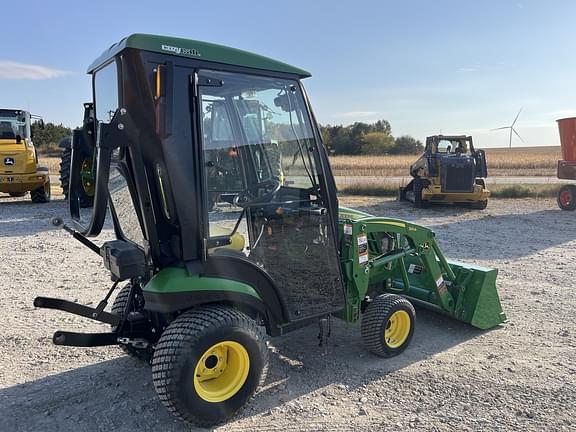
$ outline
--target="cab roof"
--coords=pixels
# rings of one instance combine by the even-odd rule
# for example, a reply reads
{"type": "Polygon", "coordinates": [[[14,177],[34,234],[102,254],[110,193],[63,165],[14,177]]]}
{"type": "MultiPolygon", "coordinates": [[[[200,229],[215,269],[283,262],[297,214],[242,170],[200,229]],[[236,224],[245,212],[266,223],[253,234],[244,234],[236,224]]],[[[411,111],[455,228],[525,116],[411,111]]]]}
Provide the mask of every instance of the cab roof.
{"type": "Polygon", "coordinates": [[[471,136],[463,135],[433,135],[427,137],[427,140],[465,140],[473,138],[471,136]]]}
{"type": "Polygon", "coordinates": [[[239,66],[263,70],[268,70],[297,75],[301,78],[311,77],[310,73],[302,69],[250,52],[211,43],[181,38],[146,34],[132,34],[110,47],[89,66],[87,72],[91,73],[125,49],[130,48],[195,59],[223,64],[239,66]]]}

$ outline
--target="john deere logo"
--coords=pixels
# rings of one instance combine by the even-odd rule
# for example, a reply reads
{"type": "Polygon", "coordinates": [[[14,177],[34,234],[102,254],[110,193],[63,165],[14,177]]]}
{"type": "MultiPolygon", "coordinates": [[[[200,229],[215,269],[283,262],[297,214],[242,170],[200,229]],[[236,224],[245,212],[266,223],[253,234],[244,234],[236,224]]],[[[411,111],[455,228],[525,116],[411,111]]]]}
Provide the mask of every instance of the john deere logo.
{"type": "Polygon", "coordinates": [[[15,164],[15,160],[14,159],[10,157],[6,157],[5,159],[4,157],[4,164],[7,166],[13,166],[15,164]]]}

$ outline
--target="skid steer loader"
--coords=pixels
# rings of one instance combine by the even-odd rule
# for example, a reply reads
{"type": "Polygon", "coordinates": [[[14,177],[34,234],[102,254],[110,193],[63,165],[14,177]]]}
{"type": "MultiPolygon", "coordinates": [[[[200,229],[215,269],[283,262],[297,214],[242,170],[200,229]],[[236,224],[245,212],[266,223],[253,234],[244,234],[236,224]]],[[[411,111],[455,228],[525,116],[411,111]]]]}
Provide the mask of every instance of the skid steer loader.
{"type": "Polygon", "coordinates": [[[475,149],[471,136],[451,136],[437,135],[427,137],[424,152],[415,163],[410,166],[410,174],[413,178],[406,186],[400,188],[398,197],[400,201],[411,201],[415,207],[423,208],[432,203],[454,203],[481,210],[486,208],[490,193],[486,187],[487,167],[485,154],[483,150],[475,149]]]}
{"type": "Polygon", "coordinates": [[[32,141],[31,126],[31,114],[27,111],[16,109],[0,109],[0,193],[7,193],[13,197],[23,197],[29,191],[32,202],[37,203],[46,203],[50,201],[51,194],[48,168],[39,166],[37,153],[32,141]]]}
{"type": "Polygon", "coordinates": [[[339,207],[334,180],[320,134],[301,80],[311,75],[304,70],[252,53],[203,42],[135,33],[110,48],[88,68],[93,80],[93,102],[85,105],[84,126],[73,134],[69,207],[74,226],[53,220],[101,257],[114,282],[103,300],[95,308],[60,299],[36,297],[36,307],[58,309],[111,325],[111,330],[92,334],[56,331],[52,339],[56,345],[79,346],[119,345],[129,354],[151,362],[153,381],[161,402],[180,419],[206,426],[227,420],[246,404],[262,380],[267,363],[266,333],[272,338],[313,323],[319,323],[321,345],[325,346],[332,316],[350,322],[361,320],[361,336],[368,350],[382,357],[396,356],[406,349],[416,328],[413,301],[485,330],[506,321],[495,286],[497,270],[448,261],[440,250],[431,229],[407,222],[339,207]],[[92,142],[97,166],[93,208],[81,209],[80,194],[83,153],[80,141],[92,142]],[[100,233],[109,210],[117,239],[97,245],[89,239],[100,233]],[[211,211],[210,191],[233,195],[229,207],[211,211]],[[112,293],[125,280],[109,312],[105,310],[112,293]],[[224,170],[230,178],[225,181],[219,178],[224,170]]]}

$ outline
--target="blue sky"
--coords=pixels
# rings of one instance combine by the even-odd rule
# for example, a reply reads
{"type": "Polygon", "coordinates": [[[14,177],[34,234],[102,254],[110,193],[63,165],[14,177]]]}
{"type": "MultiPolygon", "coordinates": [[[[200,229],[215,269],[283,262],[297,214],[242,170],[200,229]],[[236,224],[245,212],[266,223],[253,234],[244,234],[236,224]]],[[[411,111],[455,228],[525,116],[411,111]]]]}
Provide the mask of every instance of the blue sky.
{"type": "MultiPolygon", "coordinates": [[[[528,145],[557,145],[559,141],[555,119],[576,115],[576,58],[574,54],[576,1],[463,1],[361,1],[347,2],[299,0],[285,2],[227,1],[212,2],[172,1],[102,1],[94,2],[29,0],[24,4],[14,1],[3,5],[2,44],[0,51],[0,106],[28,108],[48,120],[74,126],[82,121],[82,102],[90,100],[90,82],[85,69],[105,48],[131,33],[139,32],[170,35],[219,43],[263,54],[309,70],[314,76],[304,81],[320,123],[340,124],[388,119],[395,135],[410,134],[422,140],[428,135],[438,133],[471,133],[482,147],[499,147],[508,145],[508,131],[491,132],[487,130],[511,123],[519,109],[523,108],[516,128],[528,145]]],[[[512,145],[523,145],[518,139],[512,145]]]]}

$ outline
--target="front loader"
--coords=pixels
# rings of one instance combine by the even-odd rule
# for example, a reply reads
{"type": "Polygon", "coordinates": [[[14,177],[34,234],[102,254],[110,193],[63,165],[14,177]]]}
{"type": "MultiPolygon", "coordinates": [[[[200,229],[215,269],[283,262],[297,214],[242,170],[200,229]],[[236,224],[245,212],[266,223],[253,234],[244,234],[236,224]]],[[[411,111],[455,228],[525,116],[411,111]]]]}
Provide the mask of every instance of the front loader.
{"type": "Polygon", "coordinates": [[[93,308],[64,300],[36,297],[35,306],[66,311],[108,324],[111,330],[94,334],[57,331],[52,339],[56,345],[81,346],[120,345],[128,354],[151,362],[153,381],[161,402],[180,419],[206,426],[227,420],[246,404],[263,379],[268,354],[264,335],[275,337],[313,323],[319,323],[321,344],[325,346],[332,316],[350,322],[361,320],[361,335],[368,350],[385,358],[399,354],[408,347],[415,328],[414,301],[484,330],[505,322],[495,285],[497,271],[445,260],[431,230],[411,223],[339,207],[334,179],[318,128],[301,81],[311,75],[304,70],[248,52],[197,41],[135,33],[112,46],[88,68],[93,80],[93,101],[85,106],[84,126],[73,134],[69,198],[73,227],[54,221],[102,258],[114,281],[103,301],[93,308]],[[82,140],[91,143],[95,156],[96,171],[93,208],[81,209],[82,140]],[[90,238],[100,233],[109,210],[116,239],[97,246],[90,238]],[[214,191],[229,197],[227,205],[214,209],[210,194],[214,191]],[[106,305],[121,282],[122,286],[109,313],[106,305]]]}

